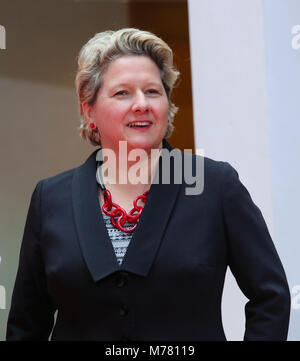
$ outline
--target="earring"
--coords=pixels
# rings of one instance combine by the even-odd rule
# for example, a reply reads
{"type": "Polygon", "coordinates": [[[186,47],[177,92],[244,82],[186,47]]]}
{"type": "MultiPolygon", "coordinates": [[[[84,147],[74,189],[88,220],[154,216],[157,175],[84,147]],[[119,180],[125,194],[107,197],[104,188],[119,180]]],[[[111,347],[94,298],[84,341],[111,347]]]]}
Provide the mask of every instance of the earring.
{"type": "Polygon", "coordinates": [[[91,122],[89,125],[89,126],[92,130],[95,129],[96,125],[95,127],[95,123],[91,122]]]}

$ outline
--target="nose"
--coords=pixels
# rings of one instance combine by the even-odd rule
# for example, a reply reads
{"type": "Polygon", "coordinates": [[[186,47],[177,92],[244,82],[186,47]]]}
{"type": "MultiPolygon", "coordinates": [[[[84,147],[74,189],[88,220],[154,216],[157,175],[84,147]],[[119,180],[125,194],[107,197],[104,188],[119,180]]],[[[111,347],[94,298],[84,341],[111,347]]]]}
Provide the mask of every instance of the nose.
{"type": "Polygon", "coordinates": [[[150,108],[149,102],[147,98],[144,93],[145,92],[140,91],[135,94],[135,95],[132,107],[132,111],[135,113],[143,113],[147,112],[150,108]]]}

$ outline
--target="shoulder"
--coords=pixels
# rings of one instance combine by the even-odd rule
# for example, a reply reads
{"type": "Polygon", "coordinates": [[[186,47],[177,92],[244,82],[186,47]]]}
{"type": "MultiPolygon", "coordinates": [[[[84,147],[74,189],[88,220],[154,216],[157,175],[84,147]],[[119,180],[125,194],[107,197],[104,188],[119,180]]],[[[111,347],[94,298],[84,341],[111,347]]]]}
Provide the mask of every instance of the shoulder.
{"type": "Polygon", "coordinates": [[[71,185],[73,176],[75,172],[78,167],[76,167],[59,173],[53,176],[46,178],[40,180],[37,185],[42,191],[46,191],[51,193],[55,191],[56,195],[59,190],[63,191],[64,189],[67,190],[71,185]]]}
{"type": "MultiPolygon", "coordinates": [[[[231,164],[225,161],[217,160],[212,159],[207,157],[203,157],[204,159],[204,170],[209,174],[207,175],[213,176],[224,177],[232,175],[237,174],[237,171],[233,168],[231,164]]],[[[200,157],[196,155],[195,157],[200,157]]]]}
{"type": "Polygon", "coordinates": [[[30,204],[30,208],[37,208],[38,209],[37,213],[42,214],[42,209],[44,204],[50,205],[52,204],[63,203],[70,199],[73,174],[77,168],[73,168],[59,173],[56,175],[46,178],[44,178],[38,181],[31,196],[30,204]]]}
{"type": "Polygon", "coordinates": [[[96,165],[96,156],[97,150],[90,154],[88,158],[81,164],[76,167],[66,170],[55,175],[44,179],[40,180],[38,184],[43,190],[47,190],[47,192],[52,192],[66,191],[71,189],[72,181],[75,174],[79,172],[86,174],[90,169],[96,165]]]}
{"type": "Polygon", "coordinates": [[[203,174],[205,182],[219,184],[225,182],[233,182],[239,179],[238,171],[227,161],[215,160],[211,158],[204,156],[193,154],[184,154],[185,162],[192,164],[192,168],[193,172],[197,171],[197,167],[201,169],[201,173],[203,174]],[[196,166],[197,162],[199,164],[196,166]]]}
{"type": "Polygon", "coordinates": [[[200,169],[201,173],[200,176],[204,175],[205,180],[219,182],[225,178],[231,179],[229,178],[237,179],[238,175],[237,171],[226,161],[217,160],[201,155],[184,152],[178,148],[171,145],[164,139],[163,142],[163,150],[165,150],[165,155],[168,161],[171,152],[174,157],[179,156],[183,161],[183,173],[187,170],[192,172],[197,175],[196,171],[200,169]]]}
{"type": "Polygon", "coordinates": [[[237,171],[227,162],[213,159],[205,156],[181,152],[183,160],[182,175],[183,173],[183,182],[189,189],[185,188],[186,192],[185,195],[209,195],[214,197],[218,197],[227,189],[238,183],[239,179],[237,171]]]}

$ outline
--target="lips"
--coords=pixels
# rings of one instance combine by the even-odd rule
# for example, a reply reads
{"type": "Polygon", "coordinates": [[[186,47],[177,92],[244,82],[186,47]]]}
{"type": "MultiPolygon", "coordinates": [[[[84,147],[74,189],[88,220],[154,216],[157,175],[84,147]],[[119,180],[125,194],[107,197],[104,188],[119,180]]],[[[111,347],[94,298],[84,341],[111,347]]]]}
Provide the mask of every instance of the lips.
{"type": "Polygon", "coordinates": [[[152,125],[152,122],[150,121],[134,121],[127,124],[127,127],[134,128],[144,128],[148,127],[152,125]]]}

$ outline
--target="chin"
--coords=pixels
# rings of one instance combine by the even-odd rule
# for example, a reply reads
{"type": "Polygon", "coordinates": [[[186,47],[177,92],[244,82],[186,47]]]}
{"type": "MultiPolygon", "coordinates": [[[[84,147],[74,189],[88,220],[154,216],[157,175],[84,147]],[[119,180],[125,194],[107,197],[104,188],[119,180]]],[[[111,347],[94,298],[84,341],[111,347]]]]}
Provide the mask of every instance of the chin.
{"type": "Polygon", "coordinates": [[[147,151],[147,150],[151,149],[155,149],[160,148],[160,146],[162,139],[158,140],[144,139],[135,139],[133,140],[128,140],[128,141],[127,145],[129,149],[143,149],[147,151]]]}

